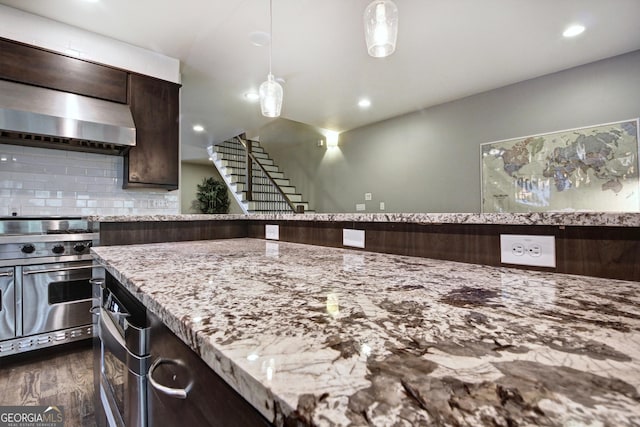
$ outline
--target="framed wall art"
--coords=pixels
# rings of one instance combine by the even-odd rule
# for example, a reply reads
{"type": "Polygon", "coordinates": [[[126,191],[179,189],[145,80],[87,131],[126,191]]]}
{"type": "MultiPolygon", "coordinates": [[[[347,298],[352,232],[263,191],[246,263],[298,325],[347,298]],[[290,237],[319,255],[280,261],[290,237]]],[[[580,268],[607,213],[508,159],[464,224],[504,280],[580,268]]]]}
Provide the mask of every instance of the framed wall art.
{"type": "Polygon", "coordinates": [[[482,212],[604,211],[609,212],[640,212],[640,191],[638,147],[639,119],[632,119],[618,122],[542,134],[481,144],[481,172],[482,212]]]}

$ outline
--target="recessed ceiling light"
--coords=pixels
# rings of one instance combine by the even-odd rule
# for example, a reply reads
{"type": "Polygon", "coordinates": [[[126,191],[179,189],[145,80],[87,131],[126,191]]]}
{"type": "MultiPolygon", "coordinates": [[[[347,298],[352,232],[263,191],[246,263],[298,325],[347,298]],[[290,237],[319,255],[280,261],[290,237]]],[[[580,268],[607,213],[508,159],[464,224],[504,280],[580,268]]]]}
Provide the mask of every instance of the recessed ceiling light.
{"type": "Polygon", "coordinates": [[[367,108],[371,106],[371,101],[368,99],[362,99],[358,101],[358,106],[362,108],[367,108]]]}
{"type": "Polygon", "coordinates": [[[563,31],[563,36],[568,38],[570,37],[574,37],[584,32],[585,31],[585,27],[579,24],[575,24],[566,28],[564,32],[563,31]]]}
{"type": "Polygon", "coordinates": [[[193,128],[194,131],[197,132],[203,132],[205,130],[203,126],[201,125],[194,125],[193,128]]]}
{"type": "Polygon", "coordinates": [[[244,94],[244,98],[249,101],[251,102],[255,102],[259,100],[260,98],[259,94],[255,92],[248,92],[244,94]]]}

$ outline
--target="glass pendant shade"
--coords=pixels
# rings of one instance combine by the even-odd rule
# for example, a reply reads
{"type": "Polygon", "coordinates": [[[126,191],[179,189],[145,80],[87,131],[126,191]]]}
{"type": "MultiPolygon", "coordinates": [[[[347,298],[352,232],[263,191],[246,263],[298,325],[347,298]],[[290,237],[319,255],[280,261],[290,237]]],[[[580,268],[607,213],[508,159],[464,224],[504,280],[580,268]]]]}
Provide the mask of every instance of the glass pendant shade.
{"type": "Polygon", "coordinates": [[[397,37],[398,25],[398,10],[396,5],[390,0],[375,0],[367,6],[364,15],[365,36],[367,47],[367,51],[372,57],[381,58],[391,55],[395,50],[397,37]]]}
{"type": "Polygon", "coordinates": [[[259,92],[262,115],[268,117],[280,117],[283,99],[283,88],[279,83],[275,81],[273,74],[269,73],[267,80],[260,85],[259,92]]]}

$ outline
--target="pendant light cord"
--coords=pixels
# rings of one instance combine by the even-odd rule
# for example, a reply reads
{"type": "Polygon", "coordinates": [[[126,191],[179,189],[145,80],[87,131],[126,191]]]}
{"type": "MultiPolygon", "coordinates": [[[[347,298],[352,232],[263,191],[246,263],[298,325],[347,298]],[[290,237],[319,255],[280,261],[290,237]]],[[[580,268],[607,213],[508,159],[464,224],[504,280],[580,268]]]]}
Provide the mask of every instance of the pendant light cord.
{"type": "Polygon", "coordinates": [[[273,39],[273,35],[272,28],[273,30],[272,7],[272,0],[270,0],[269,3],[270,28],[270,34],[269,55],[269,73],[271,76],[272,72],[272,53],[273,39]]]}

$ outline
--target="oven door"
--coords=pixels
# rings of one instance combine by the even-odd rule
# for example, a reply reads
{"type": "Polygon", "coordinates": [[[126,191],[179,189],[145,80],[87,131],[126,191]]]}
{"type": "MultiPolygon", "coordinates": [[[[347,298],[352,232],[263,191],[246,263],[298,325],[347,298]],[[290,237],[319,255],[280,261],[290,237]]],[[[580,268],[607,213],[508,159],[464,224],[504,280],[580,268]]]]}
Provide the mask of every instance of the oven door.
{"type": "Polygon", "coordinates": [[[23,272],[23,335],[25,336],[85,325],[90,325],[92,321],[90,310],[92,306],[92,286],[90,282],[92,274],[92,261],[79,261],[75,262],[48,264],[24,267],[23,272]]]}
{"type": "Polygon", "coordinates": [[[149,357],[145,348],[140,351],[126,343],[140,340],[127,339],[127,337],[144,337],[148,333],[149,328],[145,325],[132,325],[128,320],[131,316],[127,309],[112,295],[108,289],[104,289],[103,302],[100,310],[99,321],[99,334],[101,345],[100,400],[110,427],[147,427],[147,406],[146,402],[147,386],[147,376],[149,357]]]}
{"type": "Polygon", "coordinates": [[[10,339],[16,337],[15,322],[15,292],[14,267],[8,268],[0,268],[0,340],[10,339]]]}

